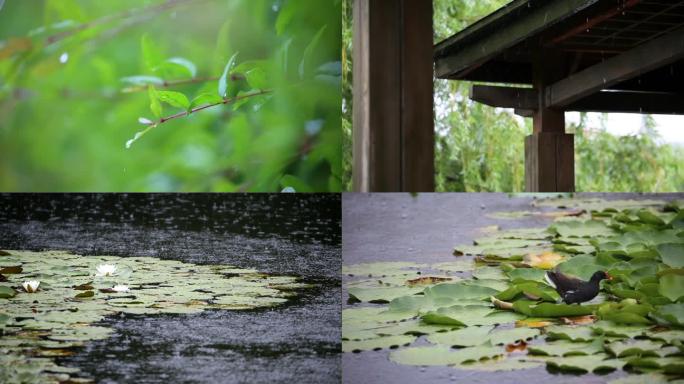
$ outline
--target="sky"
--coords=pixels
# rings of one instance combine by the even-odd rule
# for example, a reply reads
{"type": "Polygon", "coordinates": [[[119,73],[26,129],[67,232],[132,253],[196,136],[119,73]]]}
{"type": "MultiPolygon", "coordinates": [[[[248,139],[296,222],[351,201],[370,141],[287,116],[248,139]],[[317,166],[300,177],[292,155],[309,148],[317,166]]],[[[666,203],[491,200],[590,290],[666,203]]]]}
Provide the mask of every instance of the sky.
{"type": "MultiPolygon", "coordinates": [[[[659,132],[664,143],[684,145],[684,116],[674,115],[652,115],[657,125],[656,130],[659,132]]],[[[638,114],[614,113],[609,113],[606,125],[608,132],[620,136],[636,134],[640,128],[642,123],[642,115],[638,114]]],[[[600,119],[601,113],[588,113],[588,121],[587,126],[590,128],[599,128],[601,124],[600,119]]],[[[566,123],[579,123],[580,117],[580,112],[565,112],[566,123]]]]}

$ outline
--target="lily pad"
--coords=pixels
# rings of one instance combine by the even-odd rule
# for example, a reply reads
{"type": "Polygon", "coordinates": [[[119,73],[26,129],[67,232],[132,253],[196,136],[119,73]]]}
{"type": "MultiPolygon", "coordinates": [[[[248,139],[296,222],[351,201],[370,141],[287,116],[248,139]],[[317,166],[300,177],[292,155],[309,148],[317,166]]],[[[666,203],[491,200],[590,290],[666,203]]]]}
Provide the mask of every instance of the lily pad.
{"type": "Polygon", "coordinates": [[[439,365],[456,365],[471,361],[478,361],[485,358],[491,358],[505,354],[503,347],[494,347],[488,342],[478,346],[460,349],[455,351],[447,347],[440,346],[428,347],[411,347],[398,350],[390,353],[389,358],[393,362],[410,365],[422,365],[426,366],[439,365]]]}
{"type": "Polygon", "coordinates": [[[387,303],[398,297],[420,293],[423,291],[422,287],[415,288],[403,286],[397,287],[383,287],[371,289],[355,288],[349,288],[348,292],[350,296],[364,302],[379,303],[387,303]]]}
{"type": "Polygon", "coordinates": [[[562,339],[566,340],[575,341],[588,342],[594,340],[598,336],[600,336],[600,333],[596,334],[591,327],[587,326],[571,327],[554,325],[547,327],[547,333],[551,338],[556,339],[562,339]]]}
{"type": "MultiPolygon", "coordinates": [[[[672,274],[668,274],[660,277],[659,293],[666,297],[674,302],[679,301],[684,298],[684,275],[672,274]]],[[[684,254],[683,252],[680,257],[684,260],[684,254]]]]}
{"type": "Polygon", "coordinates": [[[342,341],[342,348],[344,352],[354,352],[376,350],[391,348],[395,348],[409,344],[415,341],[416,337],[408,335],[381,337],[367,340],[355,341],[342,341]]]}
{"type": "Polygon", "coordinates": [[[601,353],[589,356],[575,356],[551,359],[547,360],[547,365],[563,370],[584,372],[605,371],[620,369],[627,363],[625,361],[609,357],[609,355],[601,353]]]}
{"type": "Polygon", "coordinates": [[[441,297],[446,297],[454,299],[487,299],[491,296],[498,294],[500,292],[491,288],[473,285],[458,284],[442,283],[444,284],[439,284],[433,287],[426,288],[423,292],[424,292],[425,297],[433,299],[441,297]]]}
{"type": "Polygon", "coordinates": [[[453,325],[460,326],[484,325],[501,324],[516,321],[524,317],[514,312],[508,311],[496,311],[487,307],[470,305],[466,306],[458,305],[447,307],[442,307],[434,311],[429,312],[421,316],[424,321],[431,324],[453,325]]]}
{"type": "Polygon", "coordinates": [[[564,340],[539,344],[532,344],[528,345],[528,350],[533,354],[537,354],[553,356],[564,356],[587,355],[591,355],[604,352],[604,336],[600,336],[589,342],[572,342],[564,340]]]}

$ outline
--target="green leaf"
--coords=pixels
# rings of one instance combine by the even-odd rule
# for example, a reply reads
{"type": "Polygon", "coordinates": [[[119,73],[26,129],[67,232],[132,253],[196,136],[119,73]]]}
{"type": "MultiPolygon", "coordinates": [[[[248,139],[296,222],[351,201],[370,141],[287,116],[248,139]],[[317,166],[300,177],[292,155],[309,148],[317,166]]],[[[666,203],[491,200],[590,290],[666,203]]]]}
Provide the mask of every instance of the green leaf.
{"type": "Polygon", "coordinates": [[[150,108],[152,112],[157,118],[161,119],[162,111],[162,106],[159,100],[156,96],[155,94],[156,92],[153,84],[149,84],[149,94],[151,102],[150,107],[150,108]]]}
{"type": "Polygon", "coordinates": [[[181,72],[188,75],[193,79],[197,73],[197,69],[194,63],[184,58],[179,57],[175,57],[167,60],[159,65],[152,70],[154,71],[158,71],[162,69],[176,71],[181,72]]]}
{"type": "Polygon", "coordinates": [[[0,298],[7,298],[12,297],[16,295],[16,291],[13,289],[9,287],[5,286],[0,286],[0,298]]]}
{"type": "Polygon", "coordinates": [[[142,54],[145,64],[148,69],[152,71],[156,67],[163,61],[163,56],[161,52],[151,39],[148,33],[144,33],[141,39],[142,54]]]}
{"type": "Polygon", "coordinates": [[[290,187],[294,188],[298,192],[313,192],[313,189],[307,184],[302,181],[296,177],[292,175],[285,175],[281,178],[280,183],[283,188],[290,187]]]}
{"type": "Polygon", "coordinates": [[[278,15],[275,26],[276,32],[278,36],[282,35],[285,29],[290,23],[294,17],[298,13],[302,3],[295,1],[288,1],[278,15]]]}
{"type": "Polygon", "coordinates": [[[444,284],[439,284],[433,287],[426,288],[424,291],[425,296],[429,298],[447,297],[454,299],[489,299],[490,296],[497,295],[499,291],[488,287],[473,285],[442,283],[444,284]]]}
{"type": "Polygon", "coordinates": [[[659,292],[664,296],[674,302],[681,300],[684,296],[684,276],[676,274],[668,274],[660,277],[660,283],[659,292]]]}
{"type": "Polygon", "coordinates": [[[547,360],[547,365],[555,367],[561,370],[588,372],[613,370],[622,368],[626,363],[626,361],[611,358],[606,354],[602,353],[588,356],[580,356],[560,357],[547,360]]]}
{"type": "Polygon", "coordinates": [[[493,310],[489,307],[477,305],[455,305],[448,307],[443,307],[439,308],[435,311],[428,312],[421,316],[424,321],[431,324],[436,324],[460,326],[487,325],[502,324],[516,321],[526,317],[512,311],[499,311],[493,310]]]}
{"type": "Polygon", "coordinates": [[[409,344],[415,340],[417,336],[403,335],[397,335],[399,336],[380,337],[367,340],[353,341],[342,341],[342,350],[345,352],[352,352],[368,350],[377,350],[393,348],[409,344]]]}
{"type": "Polygon", "coordinates": [[[655,248],[660,255],[663,262],[664,263],[673,268],[684,268],[684,244],[678,243],[664,243],[656,246],[655,248]]]}
{"type": "Polygon", "coordinates": [[[133,273],[133,269],[130,267],[125,267],[118,275],[118,277],[122,279],[128,279],[131,275],[133,273]]]}
{"type": "Polygon", "coordinates": [[[226,95],[227,83],[227,77],[238,53],[237,51],[236,53],[232,55],[225,67],[222,75],[219,81],[218,90],[219,95],[223,97],[227,96],[226,95]]]}
{"type": "Polygon", "coordinates": [[[254,112],[256,112],[267,102],[275,95],[275,92],[271,93],[270,93],[262,95],[256,97],[257,100],[253,107],[254,112]]]}
{"type": "Polygon", "coordinates": [[[539,304],[523,300],[519,300],[514,303],[513,307],[515,310],[528,316],[539,317],[549,317],[572,316],[579,316],[592,314],[592,313],[596,306],[592,305],[575,305],[543,303],[539,304]]]}
{"type": "Polygon", "coordinates": [[[244,74],[247,81],[252,88],[259,90],[263,88],[265,81],[265,76],[263,71],[259,68],[254,68],[244,74]]]}
{"type": "Polygon", "coordinates": [[[223,102],[223,98],[217,95],[208,93],[205,93],[198,96],[192,100],[187,108],[187,116],[190,116],[191,110],[204,104],[213,104],[211,105],[217,104],[223,102]]]}
{"type": "Polygon", "coordinates": [[[94,296],[94,292],[92,291],[87,291],[76,295],[75,297],[90,297],[94,296]]]}
{"type": "Polygon", "coordinates": [[[350,296],[364,302],[377,303],[388,303],[394,299],[402,296],[411,295],[422,292],[423,288],[421,287],[414,288],[405,286],[400,286],[396,287],[380,287],[371,289],[355,288],[349,288],[348,292],[350,296]]]}
{"type": "Polygon", "coordinates": [[[317,33],[307,47],[304,53],[303,58],[300,64],[299,69],[299,75],[302,80],[311,72],[310,68],[311,64],[309,62],[314,50],[318,44],[323,34],[327,27],[325,24],[317,33]]]}
{"type": "Polygon", "coordinates": [[[187,98],[184,94],[178,92],[168,91],[158,91],[154,94],[161,102],[165,102],[169,104],[174,107],[178,107],[186,109],[189,107],[189,102],[187,98]]]}

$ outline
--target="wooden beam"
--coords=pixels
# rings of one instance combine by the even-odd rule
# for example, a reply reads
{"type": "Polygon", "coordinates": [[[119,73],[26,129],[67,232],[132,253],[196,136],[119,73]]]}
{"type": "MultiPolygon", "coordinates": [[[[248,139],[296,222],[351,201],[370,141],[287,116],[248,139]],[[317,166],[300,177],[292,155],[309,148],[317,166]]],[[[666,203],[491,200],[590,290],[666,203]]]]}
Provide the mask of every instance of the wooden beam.
{"type": "Polygon", "coordinates": [[[460,72],[485,58],[490,58],[504,50],[562,20],[593,4],[597,0],[558,0],[535,3],[528,1],[517,1],[506,7],[519,7],[516,15],[501,23],[495,12],[494,17],[488,18],[489,28],[485,25],[479,28],[483,33],[469,33],[467,29],[435,46],[435,74],[437,78],[443,78],[452,77],[460,72]],[[458,35],[469,37],[464,39],[458,35]]]}
{"type": "Polygon", "coordinates": [[[401,190],[413,192],[434,192],[434,117],[433,112],[434,94],[432,53],[433,33],[433,8],[432,1],[420,0],[402,0],[402,15],[401,98],[401,134],[402,138],[401,159],[401,190]]]}
{"type": "MultiPolygon", "coordinates": [[[[591,95],[566,106],[565,111],[615,113],[664,114],[684,115],[684,94],[676,93],[630,92],[618,91],[603,91],[591,95]]],[[[524,117],[533,117],[534,112],[537,108],[537,91],[530,88],[522,88],[476,85],[471,85],[470,99],[477,102],[494,107],[503,108],[515,108],[514,113],[524,117]]]]}
{"type": "Polygon", "coordinates": [[[354,59],[353,78],[354,100],[354,153],[353,184],[354,190],[359,192],[382,191],[401,191],[401,116],[399,112],[401,108],[401,68],[398,64],[401,60],[400,32],[401,28],[401,2],[383,2],[372,0],[354,0],[354,59]]]}
{"type": "Polygon", "coordinates": [[[684,115],[684,94],[666,93],[624,92],[618,92],[606,91],[593,94],[568,106],[566,111],[618,113],[657,114],[684,115]]]}
{"type": "Polygon", "coordinates": [[[529,88],[521,88],[479,85],[471,85],[469,98],[474,101],[494,107],[536,110],[538,106],[538,93],[535,89],[529,88]]]}
{"type": "Polygon", "coordinates": [[[680,28],[659,38],[641,45],[629,51],[602,62],[548,86],[546,90],[545,107],[563,108],[574,102],[603,89],[608,88],[620,82],[669,64],[684,58],[684,28],[680,28]]]}
{"type": "Polygon", "coordinates": [[[433,119],[432,2],[423,0],[355,0],[354,5],[354,154],[353,185],[356,192],[393,192],[404,191],[419,192],[434,191],[434,123],[433,119]]]}
{"type": "Polygon", "coordinates": [[[526,192],[574,192],[574,134],[561,134],[553,132],[539,132],[525,137],[525,178],[526,192]]]}

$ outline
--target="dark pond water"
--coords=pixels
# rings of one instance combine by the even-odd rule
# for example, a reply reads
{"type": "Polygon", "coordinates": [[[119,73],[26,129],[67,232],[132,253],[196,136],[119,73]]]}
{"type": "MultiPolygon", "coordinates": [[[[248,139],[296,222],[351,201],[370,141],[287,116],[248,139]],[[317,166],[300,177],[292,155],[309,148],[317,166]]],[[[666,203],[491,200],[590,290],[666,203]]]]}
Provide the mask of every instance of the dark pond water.
{"type": "MultiPolygon", "coordinates": [[[[488,217],[486,213],[532,210],[556,210],[552,208],[536,208],[531,206],[532,198],[511,197],[502,193],[424,194],[412,195],[395,193],[391,194],[344,194],[342,200],[343,265],[373,262],[410,261],[421,263],[433,263],[453,261],[452,248],[458,244],[472,244],[472,240],[484,234],[474,229],[498,224],[501,229],[547,227],[551,220],[532,215],[523,219],[496,219],[488,217]]],[[[356,353],[343,353],[342,360],[343,383],[398,383],[441,382],[514,384],[523,383],[602,383],[627,374],[623,370],[604,375],[588,374],[579,376],[563,373],[548,371],[545,367],[511,372],[486,372],[459,370],[449,367],[424,367],[395,364],[389,361],[387,350],[356,353]]],[[[684,194],[593,194],[576,194],[580,197],[599,197],[607,199],[658,199],[671,200],[684,197],[684,194]]],[[[343,309],[356,308],[359,304],[349,305],[347,291],[343,290],[343,309]]],[[[422,339],[412,345],[431,345],[422,339]]],[[[347,276],[343,276],[343,284],[352,280],[347,276]]]]}
{"type": "Polygon", "coordinates": [[[146,316],[132,315],[115,315],[107,318],[102,325],[117,329],[117,334],[106,340],[94,341],[74,355],[57,359],[58,364],[82,368],[82,376],[95,378],[101,383],[339,383],[341,378],[341,297],[341,200],[337,194],[1,194],[0,199],[0,249],[42,250],[57,249],[88,255],[151,256],[201,264],[228,264],[274,274],[302,276],[305,282],[317,284],[317,288],[299,291],[299,296],[281,306],[241,311],[210,310],[195,314],[146,316]]]}

